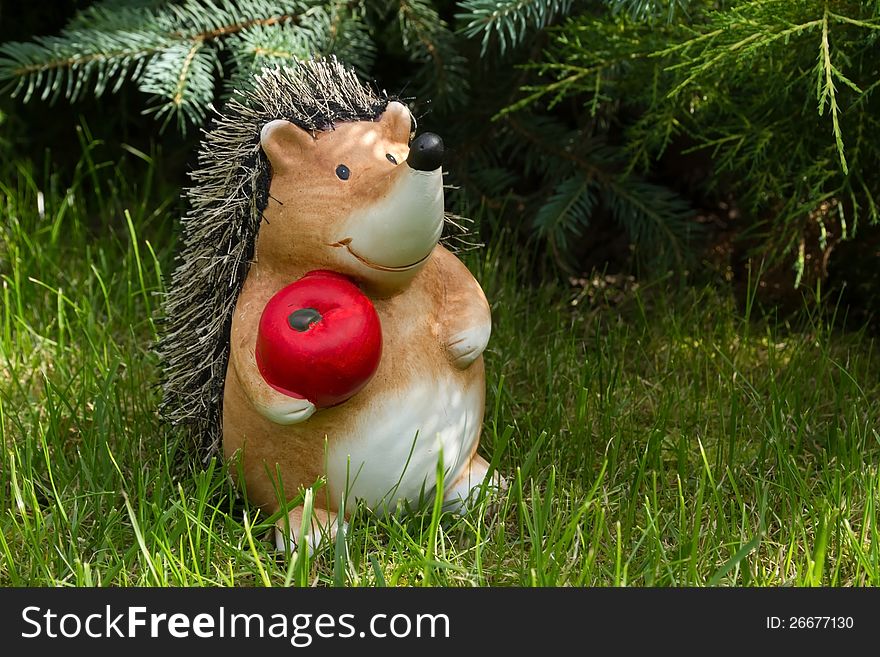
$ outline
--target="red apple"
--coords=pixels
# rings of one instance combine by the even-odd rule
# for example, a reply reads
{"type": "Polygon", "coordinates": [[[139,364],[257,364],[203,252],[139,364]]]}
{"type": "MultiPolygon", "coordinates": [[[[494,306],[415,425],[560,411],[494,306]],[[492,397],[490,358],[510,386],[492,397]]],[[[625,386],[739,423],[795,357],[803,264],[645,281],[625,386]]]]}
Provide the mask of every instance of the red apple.
{"type": "Polygon", "coordinates": [[[371,302],[349,278],[333,272],[320,270],[311,272],[278,292],[267,303],[261,315],[256,345],[256,361],[260,372],[269,385],[288,396],[307,399],[320,408],[333,406],[343,402],[361,390],[375,373],[381,356],[382,340],[380,320],[371,302]]]}

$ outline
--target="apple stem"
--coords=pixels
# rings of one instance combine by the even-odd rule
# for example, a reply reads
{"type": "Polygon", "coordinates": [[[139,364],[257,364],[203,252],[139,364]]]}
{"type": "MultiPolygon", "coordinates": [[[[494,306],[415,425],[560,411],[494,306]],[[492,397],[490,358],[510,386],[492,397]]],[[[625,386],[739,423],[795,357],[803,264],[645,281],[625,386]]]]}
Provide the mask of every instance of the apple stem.
{"type": "Polygon", "coordinates": [[[288,322],[291,328],[299,332],[307,331],[312,325],[318,322],[322,319],[322,315],[314,308],[302,308],[291,313],[288,317],[288,322]]]}

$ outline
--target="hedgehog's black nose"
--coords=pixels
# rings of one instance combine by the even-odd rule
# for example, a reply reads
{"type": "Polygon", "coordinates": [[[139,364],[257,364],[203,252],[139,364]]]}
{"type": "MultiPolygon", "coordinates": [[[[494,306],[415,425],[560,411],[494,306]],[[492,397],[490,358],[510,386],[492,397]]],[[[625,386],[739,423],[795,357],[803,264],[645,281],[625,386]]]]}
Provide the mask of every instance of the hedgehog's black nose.
{"type": "Polygon", "coordinates": [[[407,160],[407,164],[413,169],[421,171],[433,171],[441,166],[444,152],[444,148],[442,139],[434,133],[427,132],[421,134],[412,142],[407,160]]]}

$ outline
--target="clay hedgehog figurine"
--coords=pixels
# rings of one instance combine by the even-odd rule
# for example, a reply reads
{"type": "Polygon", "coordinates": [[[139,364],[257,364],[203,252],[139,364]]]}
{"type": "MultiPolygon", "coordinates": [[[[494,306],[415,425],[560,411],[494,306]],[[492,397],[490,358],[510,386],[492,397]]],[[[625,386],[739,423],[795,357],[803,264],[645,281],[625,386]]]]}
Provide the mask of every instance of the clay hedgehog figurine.
{"type": "MultiPolygon", "coordinates": [[[[183,227],[183,246],[165,303],[166,328],[159,350],[165,364],[163,415],[192,433],[209,454],[221,445],[225,458],[237,460],[230,470],[249,499],[272,515],[319,480],[325,484],[315,495],[309,545],[334,534],[358,499],[380,513],[434,499],[438,459],[442,458],[445,505],[462,510],[484,481],[489,465],[477,452],[485,401],[484,351],[491,331],[490,311],[482,289],[464,265],[439,242],[445,221],[442,172],[443,143],[436,134],[415,135],[415,121],[405,104],[374,93],[349,68],[332,58],[262,72],[251,89],[231,100],[203,139],[183,227]]],[[[300,543],[303,507],[294,508],[276,524],[276,544],[300,543]]]]}

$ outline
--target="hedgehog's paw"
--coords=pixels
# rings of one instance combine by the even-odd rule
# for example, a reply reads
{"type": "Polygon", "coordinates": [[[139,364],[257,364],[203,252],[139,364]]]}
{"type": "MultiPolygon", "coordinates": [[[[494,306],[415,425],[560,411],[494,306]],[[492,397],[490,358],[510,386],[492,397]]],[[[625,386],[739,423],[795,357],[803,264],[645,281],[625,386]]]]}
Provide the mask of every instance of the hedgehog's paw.
{"type": "MultiPolygon", "coordinates": [[[[305,526],[305,535],[303,535],[303,506],[298,506],[290,511],[287,516],[279,519],[275,525],[275,540],[276,548],[280,551],[290,550],[292,552],[304,543],[310,556],[323,544],[334,541],[339,527],[336,513],[318,508],[313,508],[310,522],[305,526]]],[[[347,531],[348,523],[342,522],[343,535],[347,531]]]]}
{"type": "Polygon", "coordinates": [[[491,323],[485,323],[460,331],[452,336],[447,345],[447,350],[454,365],[460,369],[465,369],[473,363],[484,351],[488,343],[491,332],[491,323]]]}
{"type": "MultiPolygon", "coordinates": [[[[477,506],[479,499],[479,495],[483,488],[485,479],[488,473],[489,465],[483,458],[475,454],[468,466],[455,482],[444,492],[444,509],[451,512],[464,513],[477,506]]],[[[496,471],[490,481],[486,483],[486,499],[490,502],[487,511],[488,515],[495,515],[498,510],[498,504],[502,495],[507,489],[508,485],[505,479],[496,471]]]]}
{"type": "Polygon", "coordinates": [[[276,424],[283,425],[293,425],[307,420],[316,410],[316,406],[307,399],[294,398],[279,393],[270,399],[255,401],[255,405],[260,414],[276,424]]]}

